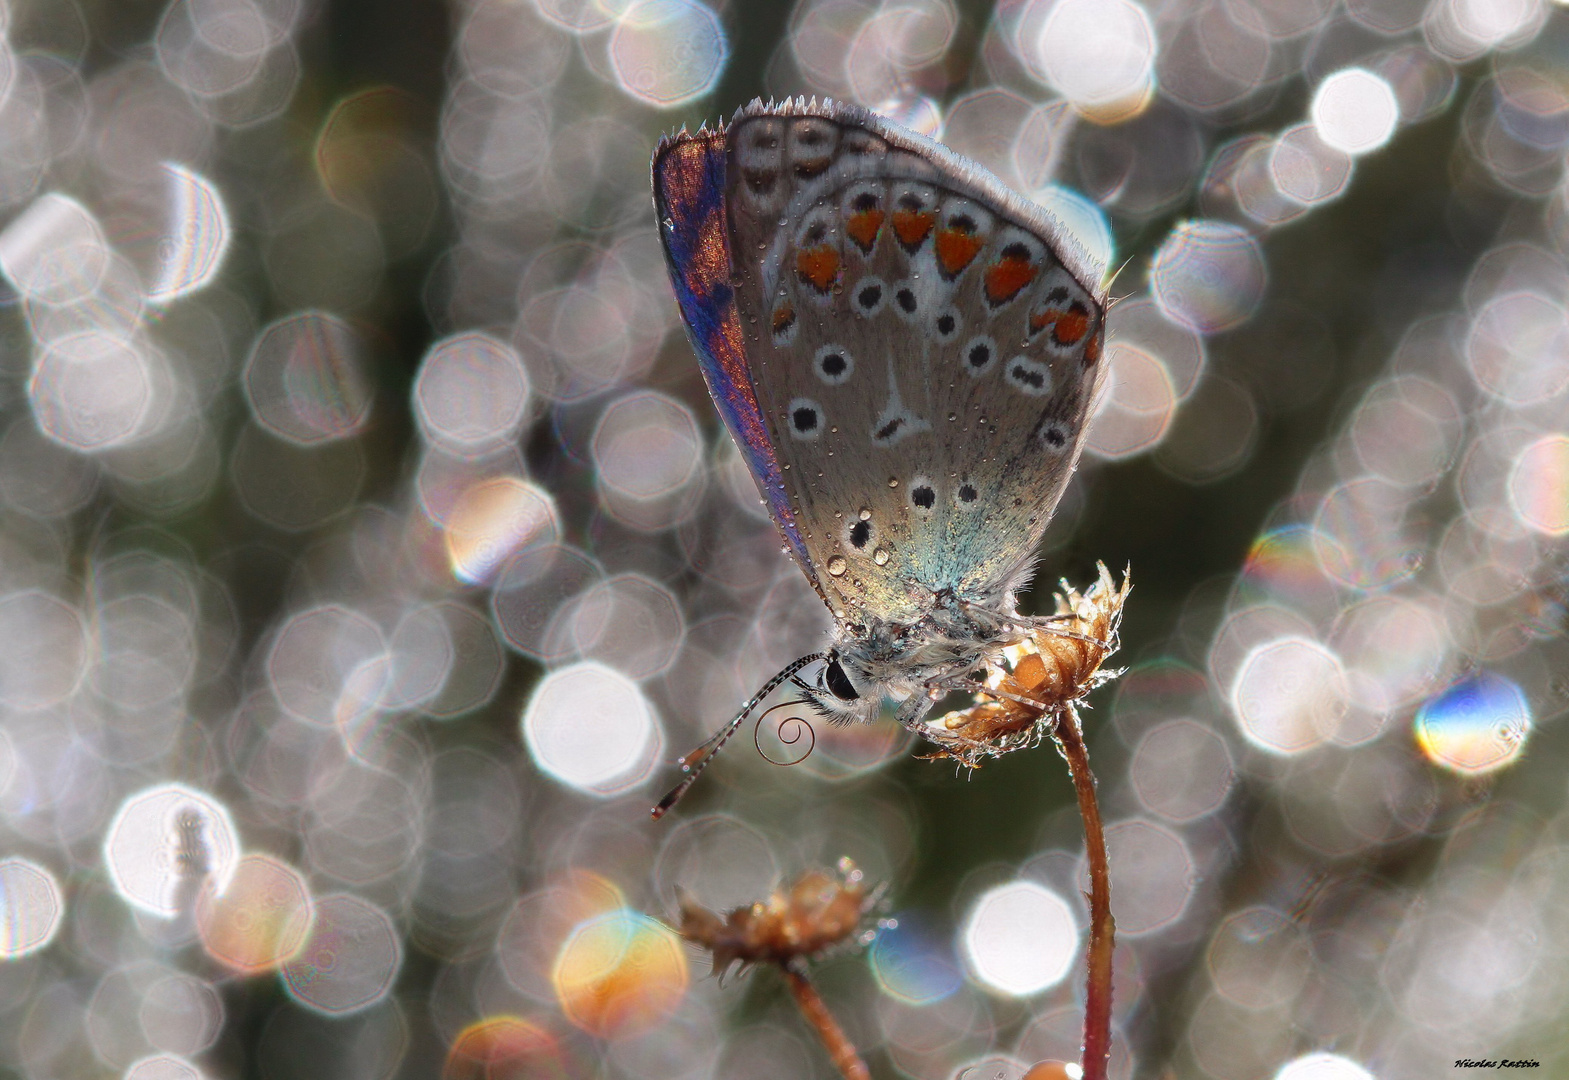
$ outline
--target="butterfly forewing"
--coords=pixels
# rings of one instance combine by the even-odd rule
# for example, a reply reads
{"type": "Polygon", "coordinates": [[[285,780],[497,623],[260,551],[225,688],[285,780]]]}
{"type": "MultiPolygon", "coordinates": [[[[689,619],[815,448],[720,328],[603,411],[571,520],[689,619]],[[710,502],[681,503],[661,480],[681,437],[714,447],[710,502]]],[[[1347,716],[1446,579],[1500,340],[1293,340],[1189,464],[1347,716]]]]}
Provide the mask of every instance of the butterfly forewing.
{"type": "Polygon", "coordinates": [[[652,165],[655,206],[674,293],[713,401],[742,453],[775,522],[809,581],[822,593],[811,558],[795,520],[795,512],[773,444],[774,433],[758,405],[751,366],[755,358],[747,346],[735,300],[734,273],[725,198],[726,147],[724,130],[704,128],[693,134],[685,131],[659,144],[652,165]]]}
{"type": "Polygon", "coordinates": [[[1099,379],[1104,310],[1097,270],[1046,215],[1008,192],[995,178],[933,144],[855,108],[797,103],[744,109],[726,133],[725,198],[734,295],[757,412],[769,432],[777,472],[814,581],[842,619],[863,608],[890,622],[914,622],[940,590],[984,604],[1019,582],[1075,464],[1099,379]]]}

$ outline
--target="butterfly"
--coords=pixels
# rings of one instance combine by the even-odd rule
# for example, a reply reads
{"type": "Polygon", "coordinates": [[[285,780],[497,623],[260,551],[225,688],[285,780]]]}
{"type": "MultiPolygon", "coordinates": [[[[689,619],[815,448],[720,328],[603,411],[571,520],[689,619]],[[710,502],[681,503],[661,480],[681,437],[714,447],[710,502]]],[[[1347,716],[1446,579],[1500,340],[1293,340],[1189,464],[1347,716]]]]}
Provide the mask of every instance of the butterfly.
{"type": "Polygon", "coordinates": [[[834,618],[829,647],[789,664],[744,705],[731,724],[681,762],[687,778],[653,812],[661,817],[756,706],[785,681],[796,685],[812,708],[836,722],[878,717],[885,697],[899,701],[895,719],[913,730],[945,691],[968,687],[970,671],[1048,620],[1018,614],[1015,595],[1032,578],[1037,544],[1075,468],[1104,372],[1105,270],[1055,217],[1014,193],[990,172],[932,140],[852,104],[796,100],[744,106],[728,124],[661,139],[652,161],[654,203],[674,293],[713,401],[748,466],[785,545],[834,618]]]}

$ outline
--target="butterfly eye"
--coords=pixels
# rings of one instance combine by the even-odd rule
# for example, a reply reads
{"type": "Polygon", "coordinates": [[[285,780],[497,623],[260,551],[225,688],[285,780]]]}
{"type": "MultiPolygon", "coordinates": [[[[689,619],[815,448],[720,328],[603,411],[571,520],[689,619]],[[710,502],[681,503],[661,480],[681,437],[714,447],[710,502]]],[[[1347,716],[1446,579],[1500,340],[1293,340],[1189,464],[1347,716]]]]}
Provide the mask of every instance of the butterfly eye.
{"type": "Polygon", "coordinates": [[[841,701],[851,701],[858,700],[860,695],[851,681],[837,658],[832,658],[824,669],[824,682],[830,692],[841,701]]]}

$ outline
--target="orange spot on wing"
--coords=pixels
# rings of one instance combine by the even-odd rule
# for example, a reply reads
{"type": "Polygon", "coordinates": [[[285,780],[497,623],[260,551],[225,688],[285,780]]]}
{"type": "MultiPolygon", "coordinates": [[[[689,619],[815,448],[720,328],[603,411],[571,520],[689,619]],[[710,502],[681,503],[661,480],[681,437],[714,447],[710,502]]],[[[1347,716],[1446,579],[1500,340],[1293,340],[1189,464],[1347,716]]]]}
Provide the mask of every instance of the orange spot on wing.
{"type": "Polygon", "coordinates": [[[1089,315],[1080,305],[1076,304],[1057,316],[1052,335],[1059,345],[1074,345],[1085,336],[1089,327],[1089,315]]]}
{"type": "Polygon", "coordinates": [[[874,246],[884,219],[884,214],[882,210],[874,208],[850,214],[846,220],[845,231],[863,251],[870,252],[874,246]]]}
{"type": "Polygon", "coordinates": [[[1082,367],[1086,369],[1094,366],[1100,358],[1102,350],[1103,334],[1097,334],[1087,342],[1081,360],[1082,367]]]}
{"type": "Polygon", "coordinates": [[[1090,328],[1090,313],[1081,303],[1074,301],[1065,306],[1053,304],[1031,312],[1028,321],[1030,336],[1051,328],[1054,343],[1060,346],[1074,345],[1084,338],[1090,328]]]}
{"type": "Polygon", "coordinates": [[[800,251],[796,260],[796,271],[799,278],[820,293],[827,293],[839,279],[841,268],[840,256],[835,249],[827,245],[818,246],[800,251]]]}
{"type": "Polygon", "coordinates": [[[984,241],[971,232],[950,228],[939,230],[936,237],[935,248],[940,268],[950,278],[958,274],[970,264],[983,246],[984,241]]]}
{"type": "Polygon", "coordinates": [[[892,216],[892,226],[899,240],[907,248],[912,249],[922,244],[935,225],[935,215],[927,211],[912,211],[896,210],[892,216]]]}
{"type": "Polygon", "coordinates": [[[795,319],[794,307],[788,302],[783,302],[773,310],[771,328],[773,333],[777,335],[787,331],[795,319]]]}
{"type": "Polygon", "coordinates": [[[1036,278],[1040,269],[1026,258],[1003,258],[986,269],[984,281],[986,299],[993,305],[998,305],[1013,299],[1036,278]]]}

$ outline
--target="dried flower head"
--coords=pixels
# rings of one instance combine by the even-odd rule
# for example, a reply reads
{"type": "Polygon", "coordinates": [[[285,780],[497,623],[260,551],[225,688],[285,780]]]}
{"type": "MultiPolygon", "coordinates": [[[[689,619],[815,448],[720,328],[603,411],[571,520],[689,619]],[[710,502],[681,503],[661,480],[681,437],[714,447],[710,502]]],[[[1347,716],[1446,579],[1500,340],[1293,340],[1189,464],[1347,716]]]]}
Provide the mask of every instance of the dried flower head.
{"type": "Polygon", "coordinates": [[[1038,745],[1064,718],[1077,722],[1076,706],[1094,689],[1122,673],[1100,667],[1119,646],[1119,625],[1131,582],[1126,570],[1119,588],[1103,564],[1098,562],[1099,579],[1082,594],[1063,581],[1056,597],[1056,619],[987,662],[983,691],[977,692],[978,703],[928,721],[923,735],[941,748],[930,759],[951,758],[970,768],[978,768],[986,758],[1038,745]]]}
{"type": "Polygon", "coordinates": [[[733,963],[740,962],[744,968],[763,961],[789,967],[799,960],[817,956],[846,941],[868,944],[876,930],[865,925],[866,917],[881,897],[881,887],[867,889],[862,872],[847,858],[841,858],[837,874],[821,870],[807,871],[785,890],[774,892],[768,899],[734,909],[722,917],[692,900],[683,890],[678,890],[681,917],[680,934],[712,953],[714,974],[722,976],[733,963]]]}

